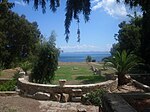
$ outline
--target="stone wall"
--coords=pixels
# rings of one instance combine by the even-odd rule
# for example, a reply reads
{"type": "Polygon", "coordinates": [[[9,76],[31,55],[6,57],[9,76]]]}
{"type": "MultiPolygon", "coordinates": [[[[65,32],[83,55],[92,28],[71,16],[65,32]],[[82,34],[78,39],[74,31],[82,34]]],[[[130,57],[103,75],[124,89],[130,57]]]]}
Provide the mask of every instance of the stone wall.
{"type": "Polygon", "coordinates": [[[62,87],[61,87],[58,85],[52,85],[42,84],[32,83],[27,80],[27,78],[19,78],[18,81],[18,87],[20,90],[20,94],[25,96],[29,96],[31,97],[38,92],[48,93],[49,94],[53,96],[56,94],[63,94],[61,93],[68,94],[70,96],[75,92],[72,90],[81,90],[82,94],[85,94],[92,91],[99,89],[104,89],[108,91],[112,91],[117,88],[117,80],[110,80],[103,82],[94,84],[78,85],[65,85],[62,87]]]}
{"type": "Polygon", "coordinates": [[[133,80],[133,84],[137,87],[144,90],[146,92],[150,92],[150,86],[148,86],[135,80],[133,80]]]}
{"type": "Polygon", "coordinates": [[[103,109],[104,112],[138,112],[126,102],[120,94],[114,93],[110,93],[112,94],[109,93],[107,94],[105,94],[102,99],[102,103],[103,109]]]}
{"type": "Polygon", "coordinates": [[[0,84],[2,84],[12,80],[13,79],[7,78],[0,78],[0,84]]]}

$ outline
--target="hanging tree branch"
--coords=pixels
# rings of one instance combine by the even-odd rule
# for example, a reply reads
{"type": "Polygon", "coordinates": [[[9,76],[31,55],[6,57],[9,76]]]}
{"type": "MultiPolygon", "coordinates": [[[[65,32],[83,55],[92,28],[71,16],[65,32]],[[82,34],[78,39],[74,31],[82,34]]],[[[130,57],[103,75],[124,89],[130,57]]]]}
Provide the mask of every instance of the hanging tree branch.
{"type": "MultiPolygon", "coordinates": [[[[69,30],[71,23],[72,19],[74,18],[79,24],[79,14],[81,14],[81,11],[84,17],[85,22],[87,22],[89,20],[89,16],[91,11],[90,6],[90,0],[67,0],[66,5],[66,12],[65,17],[66,15],[65,22],[65,29],[66,41],[68,42],[70,32],[69,30]]],[[[78,37],[78,41],[80,41],[80,31],[78,27],[78,33],[77,31],[78,37]]]]}
{"type": "MultiPolygon", "coordinates": [[[[89,20],[89,16],[91,11],[90,6],[91,6],[90,1],[91,0],[66,0],[66,12],[65,16],[66,16],[64,24],[65,28],[65,34],[66,38],[65,38],[68,43],[70,31],[69,29],[71,24],[72,19],[74,19],[78,21],[79,19],[79,15],[82,13],[84,17],[85,22],[87,22],[89,20]]],[[[34,0],[32,1],[34,1],[34,8],[37,9],[38,9],[38,6],[42,6],[41,7],[44,14],[46,10],[46,4],[49,3],[50,5],[50,10],[52,10],[52,12],[55,12],[60,5],[60,0],[34,0]]],[[[31,0],[23,0],[24,2],[29,3],[31,1],[33,0],[31,0]]],[[[78,41],[80,40],[79,37],[80,37],[79,34],[80,31],[78,27],[78,41]]]]}

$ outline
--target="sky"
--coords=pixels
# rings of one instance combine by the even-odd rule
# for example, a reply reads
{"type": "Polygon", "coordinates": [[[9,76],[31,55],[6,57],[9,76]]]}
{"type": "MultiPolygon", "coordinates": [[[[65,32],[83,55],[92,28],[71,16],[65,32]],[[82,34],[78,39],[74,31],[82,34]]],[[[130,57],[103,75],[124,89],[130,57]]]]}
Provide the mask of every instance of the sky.
{"type": "Polygon", "coordinates": [[[91,9],[92,9],[89,21],[85,23],[83,16],[81,14],[80,25],[80,30],[81,34],[80,35],[81,39],[80,44],[77,40],[77,30],[78,26],[76,21],[74,20],[72,21],[70,29],[70,38],[68,44],[65,40],[65,34],[64,36],[65,30],[64,24],[65,16],[65,4],[66,0],[60,0],[60,6],[55,13],[52,13],[49,9],[48,3],[47,6],[46,13],[44,14],[43,15],[42,10],[39,6],[38,10],[35,10],[33,6],[33,1],[28,4],[24,3],[23,0],[9,0],[9,2],[14,2],[15,6],[12,10],[20,15],[24,14],[29,21],[32,22],[36,21],[42,34],[47,38],[50,37],[52,31],[54,30],[57,35],[56,40],[56,46],[65,52],[79,52],[100,51],[109,51],[112,46],[112,44],[116,43],[116,40],[115,40],[113,35],[117,33],[119,29],[118,25],[120,22],[129,20],[129,18],[125,15],[129,14],[133,14],[133,11],[130,10],[129,7],[124,5],[124,3],[116,3],[116,0],[91,0],[91,9]]]}

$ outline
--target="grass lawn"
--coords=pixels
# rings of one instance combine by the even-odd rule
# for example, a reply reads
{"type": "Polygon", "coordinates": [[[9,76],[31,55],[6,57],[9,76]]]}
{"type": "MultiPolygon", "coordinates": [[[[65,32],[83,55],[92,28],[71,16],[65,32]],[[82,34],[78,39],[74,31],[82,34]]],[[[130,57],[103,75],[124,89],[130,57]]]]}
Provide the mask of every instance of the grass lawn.
{"type": "MultiPolygon", "coordinates": [[[[88,64],[85,62],[78,63],[74,62],[70,62],[64,63],[66,62],[60,62],[59,65],[58,69],[55,74],[54,81],[51,83],[56,84],[60,83],[59,82],[59,79],[66,79],[67,81],[66,85],[67,84],[85,84],[101,82],[105,80],[105,75],[108,74],[113,73],[113,71],[112,70],[108,70],[102,71],[101,75],[94,75],[92,71],[90,69],[91,65],[95,67],[95,68],[102,69],[103,67],[103,63],[97,64],[99,63],[90,63],[88,64]]],[[[12,78],[16,72],[16,70],[14,69],[9,69],[1,71],[0,78],[12,78]]]]}
{"type": "Polygon", "coordinates": [[[59,63],[59,67],[57,71],[56,72],[55,78],[54,79],[53,84],[58,84],[59,79],[65,79],[67,80],[67,84],[83,84],[94,83],[101,82],[105,80],[105,78],[103,74],[107,73],[108,72],[110,73],[110,71],[106,71],[102,71],[102,75],[94,75],[92,71],[90,70],[90,66],[92,65],[96,67],[97,68],[101,68],[102,70],[102,64],[93,65],[95,64],[93,63],[88,64],[84,62],[80,63],[59,63]]]}

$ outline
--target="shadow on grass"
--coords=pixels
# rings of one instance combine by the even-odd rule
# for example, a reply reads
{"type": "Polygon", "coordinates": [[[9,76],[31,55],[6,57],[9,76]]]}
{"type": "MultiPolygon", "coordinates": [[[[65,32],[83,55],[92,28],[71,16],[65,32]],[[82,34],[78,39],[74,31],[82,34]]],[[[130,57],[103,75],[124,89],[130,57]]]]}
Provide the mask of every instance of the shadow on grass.
{"type": "Polygon", "coordinates": [[[105,81],[105,77],[97,75],[92,75],[94,76],[78,76],[77,75],[76,80],[82,80],[82,82],[83,84],[96,83],[105,81]]]}

